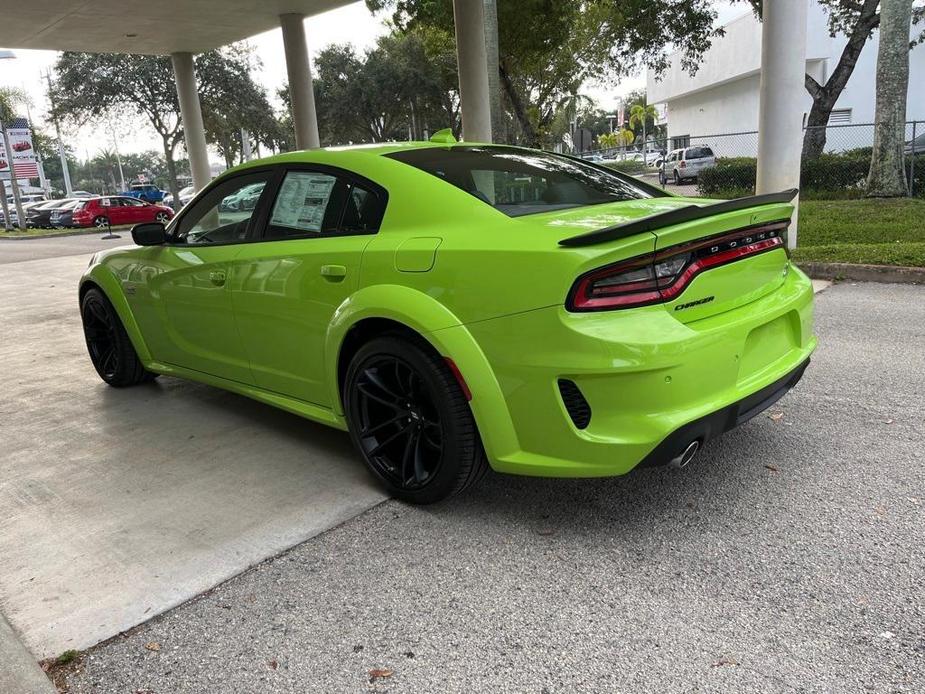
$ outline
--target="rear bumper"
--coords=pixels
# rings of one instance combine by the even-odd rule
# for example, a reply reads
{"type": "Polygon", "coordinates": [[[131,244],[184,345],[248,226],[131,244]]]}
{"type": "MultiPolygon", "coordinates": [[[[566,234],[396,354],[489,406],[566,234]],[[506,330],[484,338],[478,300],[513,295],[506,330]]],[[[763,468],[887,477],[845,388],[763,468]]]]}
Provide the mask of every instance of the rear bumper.
{"type": "Polygon", "coordinates": [[[795,369],[778,380],[753,394],[741,400],[687,424],[674,431],[644,458],[637,467],[654,467],[667,464],[681,452],[691,442],[695,440],[704,443],[746,422],[771,406],[799,382],[811,360],[807,359],[795,369]]]}
{"type": "Polygon", "coordinates": [[[539,476],[584,477],[621,475],[641,464],[654,465],[677,454],[676,442],[712,438],[766,408],[798,381],[816,345],[813,328],[813,294],[810,280],[796,268],[790,269],[778,288],[742,306],[685,324],[660,305],[624,311],[577,314],[558,306],[466,325],[480,347],[501,390],[507,412],[485,412],[475,407],[479,395],[474,388],[473,409],[492,467],[501,472],[539,476]],[[573,382],[591,409],[590,421],[584,426],[573,421],[558,384],[563,379],[573,382]]]}

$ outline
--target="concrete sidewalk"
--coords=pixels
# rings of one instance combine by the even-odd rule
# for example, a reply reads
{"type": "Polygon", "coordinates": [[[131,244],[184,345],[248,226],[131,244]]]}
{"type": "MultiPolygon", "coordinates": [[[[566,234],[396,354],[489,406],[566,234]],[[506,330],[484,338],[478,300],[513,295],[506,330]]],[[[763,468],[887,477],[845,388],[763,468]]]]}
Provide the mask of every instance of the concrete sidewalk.
{"type": "MultiPolygon", "coordinates": [[[[48,246],[44,252],[59,256],[5,264],[0,275],[0,323],[3,327],[3,362],[0,385],[0,608],[37,659],[91,646],[199,594],[243,570],[357,514],[384,500],[344,434],[224,391],[164,377],[149,385],[120,390],[102,384],[86,356],[76,297],[76,283],[88,256],[62,254],[69,249],[85,253],[83,237],[48,246]]],[[[0,255],[15,247],[41,242],[22,241],[0,244],[0,255]]]]}

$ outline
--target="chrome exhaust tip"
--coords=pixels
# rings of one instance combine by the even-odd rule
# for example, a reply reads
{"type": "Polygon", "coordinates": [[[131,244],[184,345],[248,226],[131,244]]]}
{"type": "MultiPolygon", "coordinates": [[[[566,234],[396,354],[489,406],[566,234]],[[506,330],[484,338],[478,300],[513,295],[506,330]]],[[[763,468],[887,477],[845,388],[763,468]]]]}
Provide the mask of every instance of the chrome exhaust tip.
{"type": "Polygon", "coordinates": [[[674,468],[679,469],[683,468],[692,460],[699,450],[700,446],[700,442],[699,439],[695,439],[688,444],[680,453],[669,461],[669,465],[674,468]]]}

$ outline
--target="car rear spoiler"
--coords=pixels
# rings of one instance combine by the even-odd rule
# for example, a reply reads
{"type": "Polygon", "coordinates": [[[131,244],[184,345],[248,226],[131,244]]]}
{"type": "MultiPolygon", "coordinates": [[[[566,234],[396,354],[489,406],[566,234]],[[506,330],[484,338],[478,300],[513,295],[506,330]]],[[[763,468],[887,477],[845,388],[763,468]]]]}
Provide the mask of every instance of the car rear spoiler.
{"type": "Polygon", "coordinates": [[[623,238],[639,233],[699,219],[767,204],[790,202],[798,193],[799,189],[789,189],[779,192],[745,197],[703,206],[689,205],[653,215],[560,240],[558,245],[568,247],[577,247],[593,245],[623,238]]]}

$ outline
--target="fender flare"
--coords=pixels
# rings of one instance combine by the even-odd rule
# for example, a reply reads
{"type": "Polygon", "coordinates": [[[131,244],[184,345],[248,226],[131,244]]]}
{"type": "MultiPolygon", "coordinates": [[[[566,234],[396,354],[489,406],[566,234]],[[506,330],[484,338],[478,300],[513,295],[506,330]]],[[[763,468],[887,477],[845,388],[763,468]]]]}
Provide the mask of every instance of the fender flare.
{"type": "Polygon", "coordinates": [[[112,271],[103,264],[95,264],[84,273],[79,282],[79,290],[81,297],[85,287],[89,284],[96,286],[105,294],[119,317],[142,364],[147,367],[154,361],[126,299],[120,281],[112,271]]]}
{"type": "Polygon", "coordinates": [[[441,355],[451,358],[460,370],[472,394],[470,405],[489,460],[499,459],[519,450],[516,434],[502,390],[488,361],[480,347],[469,331],[449,309],[430,296],[420,291],[400,285],[376,285],[363,288],[344,301],[335,312],[326,334],[324,355],[326,378],[337,415],[343,416],[343,406],[338,385],[338,364],[341,346],[348,332],[354,325],[367,318],[385,318],[400,323],[413,330],[430,343],[441,355]]]}

